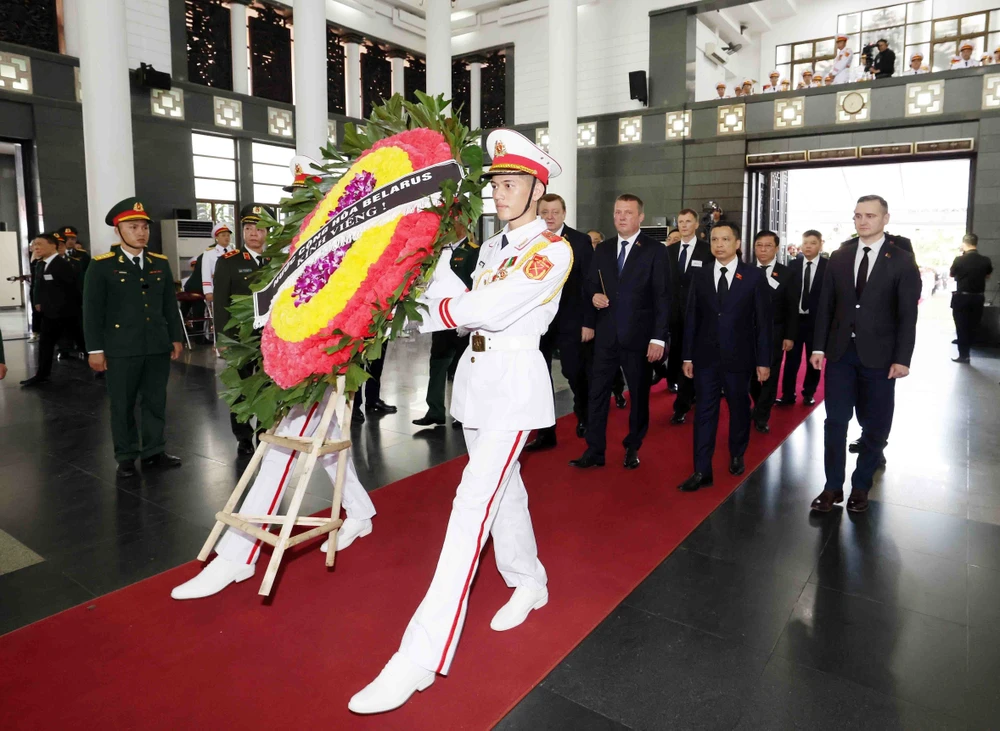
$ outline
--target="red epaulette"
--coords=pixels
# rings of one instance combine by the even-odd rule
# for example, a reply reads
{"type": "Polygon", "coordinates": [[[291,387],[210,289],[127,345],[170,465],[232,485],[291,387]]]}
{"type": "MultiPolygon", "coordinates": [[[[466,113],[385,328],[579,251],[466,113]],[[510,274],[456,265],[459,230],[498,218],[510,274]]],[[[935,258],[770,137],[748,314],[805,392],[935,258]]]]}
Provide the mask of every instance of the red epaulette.
{"type": "Polygon", "coordinates": [[[543,236],[551,242],[556,242],[561,241],[563,237],[560,236],[547,230],[542,232],[543,236]]]}
{"type": "Polygon", "coordinates": [[[240,253],[239,250],[231,250],[222,256],[223,259],[227,259],[237,255],[240,253]]]}

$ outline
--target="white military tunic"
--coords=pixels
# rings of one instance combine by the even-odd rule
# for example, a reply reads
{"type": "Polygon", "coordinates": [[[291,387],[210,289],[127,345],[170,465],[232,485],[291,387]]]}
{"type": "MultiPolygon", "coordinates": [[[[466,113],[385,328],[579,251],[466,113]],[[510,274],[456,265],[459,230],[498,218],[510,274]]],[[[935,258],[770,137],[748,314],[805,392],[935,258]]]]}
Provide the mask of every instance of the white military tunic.
{"type": "Polygon", "coordinates": [[[975,68],[980,66],[980,62],[971,58],[967,60],[957,56],[952,61],[951,68],[956,69],[975,68]]]}
{"type": "Polygon", "coordinates": [[[218,260],[227,253],[228,249],[217,244],[204,253],[202,259],[202,281],[203,293],[206,295],[213,294],[214,290],[214,274],[218,260]]]}
{"type": "Polygon", "coordinates": [[[469,591],[486,539],[492,536],[498,569],[508,586],[541,589],[547,585],[547,577],[538,555],[518,459],[530,430],[554,424],[553,396],[547,368],[537,344],[556,314],[562,287],[572,266],[572,249],[565,240],[548,232],[541,218],[510,232],[505,229],[482,245],[471,292],[451,270],[446,256],[438,263],[432,283],[421,299],[428,307],[421,328],[424,333],[456,328],[472,332],[473,340],[458,366],[453,386],[452,415],[462,423],[470,458],[455,496],[444,543],[431,585],[404,633],[399,651],[422,668],[447,675],[464,623],[469,591]],[[504,235],[509,243],[501,248],[504,235]]]}

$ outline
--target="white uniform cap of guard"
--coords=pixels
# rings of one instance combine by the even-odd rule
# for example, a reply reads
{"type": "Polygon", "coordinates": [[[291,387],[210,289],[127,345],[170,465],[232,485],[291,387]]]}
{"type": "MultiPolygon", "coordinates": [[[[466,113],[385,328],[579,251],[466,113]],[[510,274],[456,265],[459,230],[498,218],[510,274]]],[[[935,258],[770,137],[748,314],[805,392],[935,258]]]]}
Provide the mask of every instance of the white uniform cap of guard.
{"type": "Polygon", "coordinates": [[[552,179],[561,174],[562,168],[551,156],[521,134],[513,130],[505,129],[496,129],[490,133],[487,139],[487,151],[492,159],[491,165],[484,175],[488,176],[516,173],[532,175],[545,185],[552,179]]]}

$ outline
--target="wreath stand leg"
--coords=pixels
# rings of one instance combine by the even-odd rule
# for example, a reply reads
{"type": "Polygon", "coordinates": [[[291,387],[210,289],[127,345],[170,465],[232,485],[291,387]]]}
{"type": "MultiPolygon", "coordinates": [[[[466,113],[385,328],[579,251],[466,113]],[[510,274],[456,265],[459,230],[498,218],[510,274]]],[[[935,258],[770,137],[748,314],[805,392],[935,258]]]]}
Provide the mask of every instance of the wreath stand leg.
{"type": "Polygon", "coordinates": [[[341,503],[346,472],[346,459],[339,459],[337,473],[334,483],[330,518],[299,517],[299,510],[318,459],[323,455],[345,452],[351,447],[349,432],[352,413],[351,399],[345,394],[345,376],[337,376],[335,392],[328,395],[319,425],[312,437],[278,436],[276,430],[280,422],[261,436],[255,453],[222,511],[216,513],[216,524],[198,556],[201,561],[207,560],[226,526],[232,526],[274,547],[258,594],[265,596],[269,595],[284,553],[287,549],[324,534],[329,534],[329,543],[325,563],[328,568],[334,565],[338,532],[343,522],[340,518],[341,503]],[[298,455],[290,483],[295,485],[287,512],[283,515],[244,515],[234,511],[267,451],[274,446],[290,449],[298,455]],[[341,427],[341,440],[328,440],[327,437],[334,413],[341,427]],[[292,529],[297,526],[309,526],[308,530],[293,536],[292,529]],[[281,526],[277,535],[266,529],[271,524],[281,526]]]}

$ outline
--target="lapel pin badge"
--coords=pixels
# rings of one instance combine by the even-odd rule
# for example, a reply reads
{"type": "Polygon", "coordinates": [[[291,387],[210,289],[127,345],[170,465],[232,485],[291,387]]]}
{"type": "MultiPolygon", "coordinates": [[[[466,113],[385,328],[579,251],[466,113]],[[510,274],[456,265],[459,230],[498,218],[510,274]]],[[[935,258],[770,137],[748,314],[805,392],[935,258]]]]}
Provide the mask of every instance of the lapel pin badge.
{"type": "Polygon", "coordinates": [[[736,279],[741,280],[743,278],[741,274],[737,272],[735,275],[736,279]]]}

